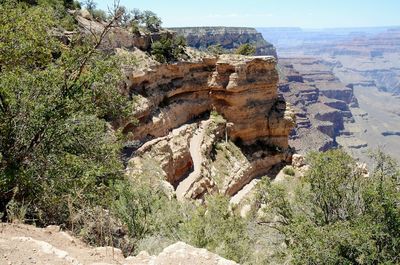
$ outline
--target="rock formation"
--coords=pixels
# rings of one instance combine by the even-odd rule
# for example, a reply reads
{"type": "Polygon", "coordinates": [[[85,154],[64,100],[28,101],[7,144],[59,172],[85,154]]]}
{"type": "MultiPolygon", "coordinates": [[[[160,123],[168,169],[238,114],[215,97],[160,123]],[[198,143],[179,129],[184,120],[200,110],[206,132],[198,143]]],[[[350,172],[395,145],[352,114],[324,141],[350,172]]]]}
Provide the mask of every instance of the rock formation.
{"type": "Polygon", "coordinates": [[[205,49],[210,46],[220,44],[224,49],[231,50],[238,48],[240,45],[248,43],[252,44],[256,46],[256,55],[269,55],[277,58],[276,50],[273,45],[266,41],[261,34],[255,28],[235,27],[186,27],[182,28],[170,28],[170,30],[177,32],[177,34],[185,37],[189,46],[199,49],[205,49]]]}
{"type": "MultiPolygon", "coordinates": [[[[206,193],[220,193],[232,196],[255,178],[265,175],[273,166],[290,160],[290,150],[287,137],[294,126],[294,114],[284,100],[278,97],[277,85],[279,77],[276,68],[276,59],[272,56],[261,56],[249,57],[238,55],[224,55],[217,57],[187,48],[188,59],[171,64],[161,64],[153,60],[148,53],[148,41],[144,40],[145,36],[133,35],[123,29],[113,28],[106,37],[103,49],[111,49],[123,56],[134,56],[139,63],[135,65],[129,65],[124,69],[127,77],[124,92],[132,101],[132,114],[129,120],[113,125],[115,129],[119,128],[128,140],[124,148],[127,175],[133,179],[142,177],[161,184],[169,195],[176,195],[178,199],[203,199],[206,193]]],[[[258,46],[260,53],[265,53],[266,48],[276,51],[253,29],[236,29],[224,28],[213,33],[217,34],[224,33],[233,46],[254,41],[258,46]]],[[[93,30],[100,32],[104,24],[77,15],[77,20],[83,30],[93,30]]],[[[161,37],[153,34],[149,39],[161,37]]]]}
{"type": "MultiPolygon", "coordinates": [[[[153,42],[158,41],[163,38],[169,38],[176,35],[171,31],[163,29],[158,32],[151,33],[140,31],[135,34],[124,28],[120,27],[112,27],[106,35],[99,48],[113,52],[116,48],[120,48],[125,49],[130,51],[135,50],[135,48],[145,51],[149,50],[153,42]]],[[[106,22],[100,22],[93,19],[89,13],[85,10],[78,11],[70,11],[76,13],[75,18],[78,24],[81,31],[87,34],[91,34],[94,33],[98,34],[102,32],[107,24],[106,22]]]]}
{"type": "Polygon", "coordinates": [[[122,129],[136,147],[128,163],[127,171],[130,176],[157,175],[160,180],[167,181],[175,188],[178,199],[189,198],[202,198],[204,194],[216,192],[233,195],[254,178],[265,174],[273,166],[288,159],[288,136],[294,125],[294,114],[282,99],[278,98],[277,88],[278,74],[275,68],[276,63],[274,57],[248,57],[237,55],[224,55],[218,58],[203,58],[198,61],[155,66],[151,68],[128,73],[128,81],[127,92],[136,104],[133,115],[139,123],[127,122],[122,129]],[[152,168],[147,174],[145,168],[152,168]],[[227,163],[219,163],[228,158],[227,163]]]}
{"type": "Polygon", "coordinates": [[[281,74],[280,87],[280,92],[284,95],[285,99],[293,105],[296,111],[297,119],[297,128],[291,136],[290,145],[296,148],[296,152],[305,153],[311,150],[315,150],[324,151],[337,145],[336,137],[340,135],[344,129],[345,122],[353,122],[353,117],[349,106],[358,106],[357,100],[354,96],[352,86],[341,83],[332,71],[332,62],[330,62],[310,57],[297,57],[295,58],[280,58],[280,65],[281,74]]]}
{"type": "Polygon", "coordinates": [[[54,264],[93,265],[97,264],[110,265],[116,264],[133,265],[169,265],[182,264],[205,265],[234,265],[238,263],[223,258],[206,250],[193,247],[182,242],[178,242],[165,248],[161,253],[155,256],[151,256],[146,252],[141,252],[136,256],[124,257],[121,250],[110,247],[103,247],[93,248],[86,245],[78,239],[71,236],[67,233],[60,230],[59,226],[50,226],[46,228],[38,228],[26,225],[8,224],[0,224],[0,258],[1,264],[54,264]]]}

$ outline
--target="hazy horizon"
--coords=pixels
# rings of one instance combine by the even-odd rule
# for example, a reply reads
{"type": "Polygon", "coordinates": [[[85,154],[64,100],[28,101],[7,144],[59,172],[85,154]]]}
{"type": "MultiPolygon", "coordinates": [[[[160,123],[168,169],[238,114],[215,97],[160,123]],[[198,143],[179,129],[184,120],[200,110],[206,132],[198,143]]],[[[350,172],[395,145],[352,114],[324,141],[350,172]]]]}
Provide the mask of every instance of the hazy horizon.
{"type": "MultiPolygon", "coordinates": [[[[164,27],[222,26],[267,28],[271,27],[313,29],[383,27],[400,27],[400,17],[397,12],[400,8],[400,1],[394,0],[369,1],[365,0],[338,0],[334,1],[328,0],[304,0],[300,2],[295,0],[254,0],[244,2],[240,0],[225,0],[213,1],[209,0],[197,1],[191,1],[171,0],[167,1],[155,0],[135,1],[121,0],[120,4],[125,6],[129,9],[137,8],[143,10],[151,10],[161,17],[164,27]]],[[[113,4],[113,0],[97,0],[98,8],[105,10],[113,4]]]]}

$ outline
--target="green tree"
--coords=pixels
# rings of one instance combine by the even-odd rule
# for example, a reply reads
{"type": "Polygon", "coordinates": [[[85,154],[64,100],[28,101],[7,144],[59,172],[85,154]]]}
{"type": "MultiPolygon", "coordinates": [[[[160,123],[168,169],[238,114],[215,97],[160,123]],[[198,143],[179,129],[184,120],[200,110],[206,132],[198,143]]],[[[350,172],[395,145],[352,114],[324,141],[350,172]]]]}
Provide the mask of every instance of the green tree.
{"type": "Polygon", "coordinates": [[[121,177],[122,164],[119,159],[119,140],[112,132],[107,122],[127,112],[127,100],[119,93],[118,86],[121,75],[117,58],[97,51],[105,31],[95,41],[86,36],[78,36],[67,46],[59,42],[51,33],[56,21],[53,8],[38,6],[31,7],[13,2],[8,2],[1,5],[1,39],[0,54],[1,58],[0,87],[0,211],[5,213],[7,204],[12,200],[29,204],[28,216],[43,223],[66,223],[69,215],[68,202],[72,200],[74,207],[83,207],[87,204],[101,204],[108,190],[110,181],[121,177]]]}
{"type": "Polygon", "coordinates": [[[228,53],[228,51],[223,48],[221,44],[218,44],[214,45],[209,45],[211,46],[207,47],[207,51],[213,54],[214,55],[219,55],[228,53]]]}
{"type": "Polygon", "coordinates": [[[288,250],[294,264],[398,264],[400,260],[399,254],[400,248],[400,210],[399,173],[398,168],[393,161],[379,151],[375,156],[376,166],[370,177],[363,176],[354,160],[341,150],[333,150],[325,153],[312,153],[307,157],[312,168],[300,182],[295,192],[287,190],[287,187],[264,180],[260,184],[257,199],[259,205],[264,205],[262,223],[274,227],[284,235],[288,250]]]}
{"type": "Polygon", "coordinates": [[[238,47],[235,52],[237,54],[249,56],[255,55],[256,51],[256,47],[254,45],[246,43],[238,47]]]}
{"type": "Polygon", "coordinates": [[[160,40],[153,43],[151,47],[151,53],[158,62],[162,63],[166,63],[176,61],[186,56],[185,50],[186,46],[186,40],[180,36],[175,38],[173,37],[165,37],[160,40]]]}
{"type": "Polygon", "coordinates": [[[142,20],[146,27],[150,32],[158,32],[161,28],[162,21],[154,12],[146,10],[147,11],[143,11],[142,16],[142,20]]]}

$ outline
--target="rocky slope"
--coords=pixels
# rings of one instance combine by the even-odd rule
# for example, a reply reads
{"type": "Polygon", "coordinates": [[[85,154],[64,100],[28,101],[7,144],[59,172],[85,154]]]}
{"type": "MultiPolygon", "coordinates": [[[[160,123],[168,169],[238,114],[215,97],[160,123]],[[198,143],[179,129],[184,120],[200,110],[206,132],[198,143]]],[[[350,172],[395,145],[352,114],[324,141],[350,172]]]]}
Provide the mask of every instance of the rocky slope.
{"type": "MultiPolygon", "coordinates": [[[[113,125],[115,129],[119,128],[128,140],[124,149],[127,175],[134,179],[141,178],[157,183],[161,182],[167,192],[181,200],[189,198],[201,199],[208,193],[235,194],[253,179],[264,175],[274,166],[290,160],[290,150],[287,137],[294,126],[295,120],[294,114],[284,100],[278,97],[277,85],[279,77],[276,68],[276,59],[271,56],[248,57],[239,55],[224,55],[217,57],[205,54],[191,49],[186,50],[189,59],[171,64],[161,64],[153,60],[146,51],[146,47],[134,43],[138,39],[147,36],[133,36],[124,30],[115,27],[107,36],[104,48],[112,49],[123,57],[134,57],[136,63],[128,65],[124,68],[126,78],[123,92],[132,100],[132,114],[129,120],[113,125]]],[[[83,29],[100,31],[105,26],[100,23],[81,16],[77,20],[83,29]]],[[[261,37],[253,30],[245,29],[242,31],[234,30],[238,34],[251,35],[255,38],[261,37]]]]}
{"type": "MultiPolygon", "coordinates": [[[[348,84],[353,87],[354,93],[359,103],[359,108],[350,107],[355,123],[345,123],[343,133],[335,139],[339,145],[343,146],[354,156],[364,160],[368,160],[368,149],[382,148],[400,161],[400,142],[396,132],[400,132],[400,114],[399,82],[400,74],[399,70],[400,50],[400,28],[391,27],[389,28],[367,28],[345,29],[317,30],[310,31],[294,29],[278,30],[261,30],[276,46],[281,56],[289,58],[298,58],[292,60],[300,60],[305,57],[312,57],[326,63],[314,65],[316,69],[317,65],[322,72],[327,68],[344,84],[348,84]]],[[[299,116],[299,123],[305,122],[299,116]]]]}
{"type": "Polygon", "coordinates": [[[204,249],[195,248],[182,242],[178,242],[166,248],[158,256],[151,256],[146,252],[141,252],[137,256],[124,258],[120,249],[108,247],[91,248],[78,239],[73,237],[56,226],[52,226],[42,229],[27,225],[9,224],[2,223],[0,226],[0,264],[30,264],[75,265],[93,265],[97,264],[108,265],[116,264],[133,265],[169,265],[182,264],[205,265],[233,265],[238,263],[224,259],[204,249]]]}
{"type": "Polygon", "coordinates": [[[357,107],[357,100],[354,96],[352,86],[343,84],[332,72],[333,64],[330,62],[310,57],[295,57],[291,58],[281,58],[279,63],[281,76],[280,85],[280,92],[284,95],[285,99],[293,105],[295,109],[297,117],[297,128],[291,136],[290,145],[294,147],[298,153],[304,153],[311,150],[325,151],[330,148],[337,146],[336,138],[343,133],[346,123],[350,123],[354,121],[350,106],[357,107]]]}
{"type": "Polygon", "coordinates": [[[155,66],[149,69],[135,71],[128,73],[127,91],[136,103],[133,115],[138,121],[125,123],[122,130],[131,140],[131,152],[127,172],[132,178],[152,176],[169,183],[179,199],[188,198],[198,199],[203,197],[205,193],[220,193],[233,195],[254,178],[265,174],[273,166],[289,159],[288,136],[294,125],[294,114],[282,99],[278,98],[277,88],[278,74],[275,68],[276,63],[274,57],[249,57],[234,55],[224,55],[218,58],[203,58],[197,61],[155,66]],[[227,159],[226,163],[221,163],[221,159],[227,159]]]}
{"type": "Polygon", "coordinates": [[[277,58],[276,50],[273,45],[266,41],[261,34],[255,28],[235,27],[187,27],[183,28],[170,28],[170,30],[177,32],[177,34],[185,37],[189,46],[199,49],[205,49],[212,45],[220,44],[224,48],[230,50],[236,49],[238,47],[243,44],[248,43],[252,44],[256,46],[256,55],[270,55],[277,58]]]}

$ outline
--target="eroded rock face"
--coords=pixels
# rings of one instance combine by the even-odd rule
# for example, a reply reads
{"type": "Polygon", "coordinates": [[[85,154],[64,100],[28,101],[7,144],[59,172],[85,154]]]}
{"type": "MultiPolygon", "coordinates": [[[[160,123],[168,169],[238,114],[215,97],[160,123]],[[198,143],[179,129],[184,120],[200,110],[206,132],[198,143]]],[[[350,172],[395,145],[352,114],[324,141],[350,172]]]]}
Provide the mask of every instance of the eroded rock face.
{"type": "Polygon", "coordinates": [[[337,78],[333,72],[333,67],[337,63],[311,57],[280,58],[280,68],[282,73],[282,77],[280,81],[280,92],[284,95],[285,99],[293,105],[296,112],[297,120],[297,127],[295,131],[291,136],[290,142],[291,146],[295,147],[297,152],[304,154],[312,150],[321,151],[325,151],[333,147],[337,146],[336,138],[343,133],[346,123],[355,122],[350,107],[357,107],[358,103],[353,92],[353,86],[350,84],[346,85],[337,78]]]}
{"type": "Polygon", "coordinates": [[[166,65],[158,65],[151,68],[128,73],[128,93],[138,105],[133,114],[139,124],[127,122],[123,127],[123,132],[133,140],[143,145],[133,153],[128,163],[127,174],[133,177],[147,174],[157,176],[159,180],[166,180],[174,187],[178,199],[202,199],[206,193],[221,193],[231,196],[235,194],[253,179],[265,175],[274,165],[290,160],[288,136],[295,123],[294,113],[283,99],[279,99],[277,91],[278,75],[275,68],[276,62],[273,57],[249,57],[234,55],[224,55],[219,58],[204,58],[195,62],[184,62],[166,65]],[[219,156],[230,160],[221,165],[219,156]],[[235,152],[229,152],[225,145],[231,145],[235,152]],[[152,168],[146,174],[146,168],[152,168]]]}
{"type": "Polygon", "coordinates": [[[232,50],[237,48],[243,44],[249,43],[256,46],[256,55],[269,55],[277,58],[277,55],[275,47],[264,39],[261,33],[257,32],[257,30],[253,28],[237,27],[185,27],[181,28],[170,28],[170,30],[177,32],[177,34],[185,37],[189,46],[199,49],[205,49],[210,46],[220,44],[224,49],[232,50]]]}
{"type": "Polygon", "coordinates": [[[199,62],[188,62],[169,65],[160,65],[150,70],[135,72],[128,77],[131,97],[141,102],[141,108],[133,114],[140,122],[138,127],[133,124],[125,124],[124,133],[131,132],[134,140],[141,140],[148,135],[155,137],[165,136],[171,129],[180,126],[190,120],[214,109],[234,125],[229,129],[229,136],[234,140],[240,140],[246,143],[253,143],[261,138],[272,144],[284,148],[288,147],[287,137],[294,125],[294,113],[286,105],[285,101],[278,99],[277,90],[278,75],[275,66],[275,59],[271,57],[248,57],[236,55],[223,55],[219,59],[207,58],[199,62]]]}

